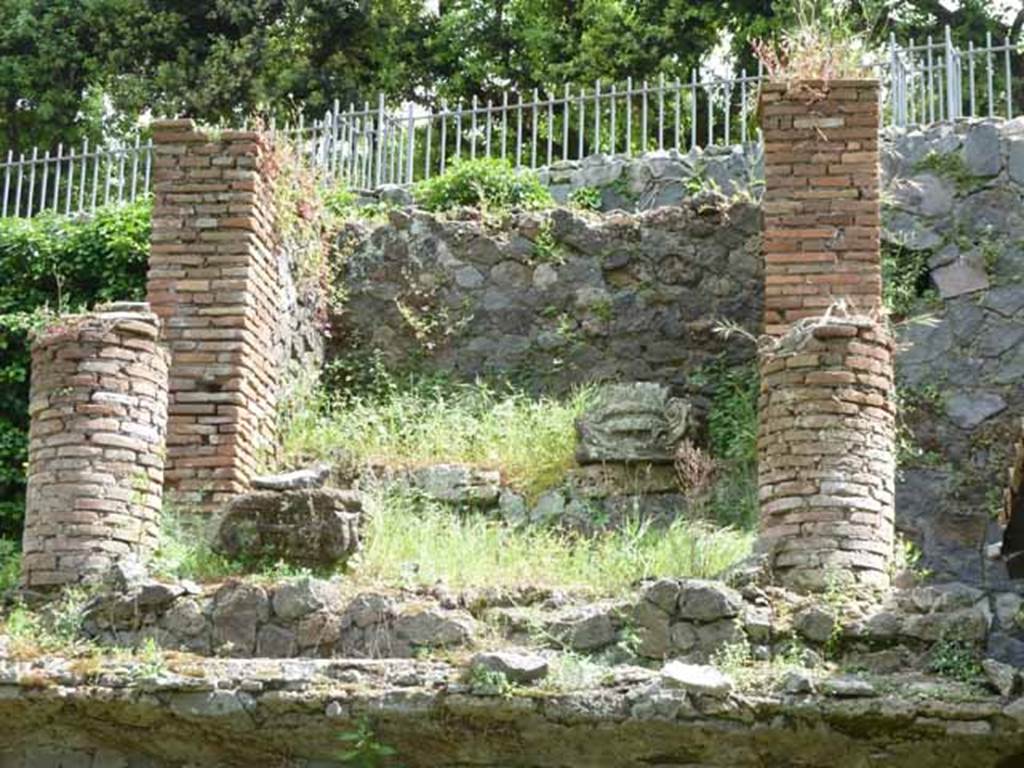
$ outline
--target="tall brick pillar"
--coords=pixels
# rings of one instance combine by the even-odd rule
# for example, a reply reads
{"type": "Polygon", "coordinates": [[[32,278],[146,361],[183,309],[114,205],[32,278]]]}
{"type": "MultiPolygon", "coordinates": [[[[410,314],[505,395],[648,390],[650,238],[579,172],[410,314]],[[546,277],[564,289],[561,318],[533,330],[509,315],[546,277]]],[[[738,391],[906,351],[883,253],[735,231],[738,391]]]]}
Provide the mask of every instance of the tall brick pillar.
{"type": "Polygon", "coordinates": [[[823,589],[835,578],[877,586],[887,585],[893,546],[895,458],[895,409],[893,397],[892,343],[882,319],[878,146],[879,94],[877,81],[847,80],[824,82],[769,83],[762,86],[761,107],[765,146],[764,248],[765,272],[765,331],[774,341],[762,347],[758,437],[760,512],[759,549],[769,554],[772,571],[779,583],[801,589],[823,589]]]}
{"type": "Polygon", "coordinates": [[[155,196],[147,299],[163,323],[163,338],[171,353],[166,480],[176,497],[208,507],[244,490],[263,457],[276,451],[275,408],[279,380],[274,351],[275,326],[284,309],[275,257],[271,151],[259,132],[225,131],[215,135],[198,130],[191,120],[167,120],[154,124],[155,196]]]}
{"type": "Polygon", "coordinates": [[[837,299],[846,299],[856,310],[867,314],[881,306],[880,225],[878,133],[879,121],[879,84],[873,80],[840,80],[827,82],[766,83],[762,85],[761,106],[765,169],[764,220],[765,296],[765,333],[779,335],[793,320],[818,315],[837,299]]]}

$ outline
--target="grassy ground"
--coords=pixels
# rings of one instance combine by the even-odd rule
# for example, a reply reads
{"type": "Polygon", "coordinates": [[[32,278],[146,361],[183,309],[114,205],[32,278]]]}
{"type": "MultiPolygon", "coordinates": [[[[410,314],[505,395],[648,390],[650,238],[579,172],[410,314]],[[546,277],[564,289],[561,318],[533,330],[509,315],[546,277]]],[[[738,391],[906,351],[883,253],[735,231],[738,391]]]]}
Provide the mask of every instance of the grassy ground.
{"type": "MultiPolygon", "coordinates": [[[[478,513],[460,513],[410,492],[394,487],[376,489],[367,494],[367,522],[362,550],[350,563],[344,579],[353,589],[377,587],[422,587],[442,583],[453,589],[532,586],[568,589],[600,595],[624,594],[640,579],[659,576],[712,577],[750,552],[753,534],[735,529],[714,527],[705,522],[679,519],[666,529],[630,524],[594,537],[578,537],[547,527],[511,527],[478,513]]],[[[164,576],[209,581],[253,570],[211,553],[201,532],[172,516],[156,559],[156,570],[164,576]]],[[[272,578],[298,574],[296,569],[270,564],[260,567],[258,576],[272,578]]]]}
{"type": "Polygon", "coordinates": [[[532,497],[561,482],[567,469],[572,466],[575,446],[574,422],[592,398],[591,389],[583,389],[563,400],[545,397],[535,398],[514,390],[499,391],[483,384],[419,384],[373,397],[350,398],[344,402],[322,401],[319,406],[300,410],[289,420],[284,439],[285,461],[293,463],[334,456],[340,448],[359,464],[370,462],[393,466],[412,466],[443,462],[453,462],[501,470],[504,481],[532,497]]]}

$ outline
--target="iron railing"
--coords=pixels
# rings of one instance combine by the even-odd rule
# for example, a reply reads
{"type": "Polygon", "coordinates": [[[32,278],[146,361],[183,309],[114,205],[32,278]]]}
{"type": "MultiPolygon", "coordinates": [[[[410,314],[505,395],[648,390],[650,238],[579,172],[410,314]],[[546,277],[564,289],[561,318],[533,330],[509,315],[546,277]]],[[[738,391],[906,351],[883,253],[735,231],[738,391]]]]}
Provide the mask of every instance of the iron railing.
{"type": "MultiPolygon", "coordinates": [[[[757,139],[756,94],[764,72],[700,79],[695,69],[689,80],[595,82],[592,88],[563,87],[556,93],[504,91],[499,99],[440,106],[437,110],[411,103],[394,110],[380,94],[376,103],[342,106],[337,103],[320,120],[285,127],[269,126],[277,141],[289,142],[327,184],[369,189],[382,184],[406,185],[443,173],[454,159],[500,157],[518,168],[536,168],[601,153],[632,156],[653,150],[688,150],[757,139]]],[[[904,46],[892,38],[876,69],[883,86],[883,124],[899,126],[935,123],[966,117],[1012,117],[1023,110],[1014,102],[1012,65],[1019,50],[1006,38],[1001,44],[988,36],[983,45],[955,46],[948,27],[942,40],[910,41],[904,46]]],[[[151,189],[152,144],[136,138],[133,143],[96,148],[33,150],[0,161],[0,217],[28,217],[44,211],[71,213],[93,211],[99,204],[134,200],[151,189]]]]}

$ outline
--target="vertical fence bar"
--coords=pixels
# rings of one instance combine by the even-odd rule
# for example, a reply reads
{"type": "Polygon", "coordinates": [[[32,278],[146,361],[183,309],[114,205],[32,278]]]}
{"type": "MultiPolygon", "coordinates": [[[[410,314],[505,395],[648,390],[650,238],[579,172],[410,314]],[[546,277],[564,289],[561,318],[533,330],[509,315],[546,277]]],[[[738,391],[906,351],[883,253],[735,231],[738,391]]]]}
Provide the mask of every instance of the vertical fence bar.
{"type": "Polygon", "coordinates": [[[385,101],[383,93],[378,93],[377,117],[376,132],[375,138],[376,142],[376,156],[377,162],[374,176],[375,182],[374,186],[379,186],[383,183],[384,163],[384,144],[383,139],[384,117],[385,101]]]}
{"type": "Polygon", "coordinates": [[[567,162],[569,154],[570,121],[571,117],[570,87],[567,83],[564,85],[563,106],[563,131],[562,154],[562,160],[567,162]]]}
{"type": "Polygon", "coordinates": [[[18,172],[14,202],[14,217],[16,218],[20,216],[22,189],[25,157],[23,152],[19,153],[18,172]]]}
{"type": "Polygon", "coordinates": [[[645,79],[642,83],[641,98],[641,139],[639,151],[640,155],[644,154],[647,150],[648,122],[648,83],[645,79]]]}
{"type": "Polygon", "coordinates": [[[72,207],[72,191],[74,183],[74,178],[75,156],[74,148],[71,147],[68,158],[68,173],[65,188],[65,199],[64,212],[66,216],[70,216],[72,207]]]}
{"type": "Polygon", "coordinates": [[[577,159],[582,160],[584,156],[584,137],[586,125],[585,118],[585,88],[581,87],[579,100],[578,127],[578,146],[577,159]]]}
{"type": "Polygon", "coordinates": [[[140,149],[140,136],[137,132],[135,136],[131,176],[131,201],[134,202],[137,196],[137,184],[138,168],[140,149]]]}
{"type": "Polygon", "coordinates": [[[471,159],[476,159],[476,145],[477,123],[478,99],[477,95],[474,94],[472,98],[471,115],[470,148],[470,155],[471,159]]]}
{"type": "Polygon", "coordinates": [[[58,144],[55,166],[55,177],[53,187],[53,196],[51,210],[56,213],[59,205],[60,191],[60,187],[62,175],[63,151],[63,143],[58,144]]]}
{"type": "Polygon", "coordinates": [[[508,122],[509,104],[507,91],[503,91],[502,106],[502,116],[501,139],[502,146],[501,149],[501,159],[505,160],[507,156],[507,144],[508,122]]]}
{"type": "Polygon", "coordinates": [[[534,88],[532,95],[533,98],[531,110],[531,159],[530,168],[533,169],[537,168],[538,109],[538,104],[539,96],[538,89],[534,88]]]}
{"type": "Polygon", "coordinates": [[[2,217],[6,219],[8,210],[10,187],[11,170],[13,161],[13,150],[8,149],[6,162],[4,170],[4,183],[2,209],[2,217]]]}
{"type": "Polygon", "coordinates": [[[633,88],[632,77],[627,77],[626,86],[626,99],[625,108],[626,130],[626,153],[627,157],[633,156],[632,141],[632,105],[633,88]]]}
{"type": "Polygon", "coordinates": [[[33,147],[31,158],[27,204],[26,217],[30,217],[33,215],[34,195],[35,187],[36,165],[38,158],[38,147],[33,147]]]}
{"type": "Polygon", "coordinates": [[[42,168],[42,175],[40,191],[38,211],[41,213],[45,211],[46,205],[46,200],[48,189],[48,183],[50,155],[50,150],[45,150],[42,168]]]}
{"type": "Polygon", "coordinates": [[[491,157],[492,131],[492,111],[493,107],[491,99],[488,99],[486,111],[486,126],[485,149],[485,155],[489,158],[491,157]]]}
{"type": "Polygon", "coordinates": [[[697,73],[696,69],[691,69],[691,82],[690,86],[691,96],[691,115],[690,124],[691,140],[690,147],[691,149],[697,146],[697,126],[698,104],[697,96],[698,92],[697,85],[697,73]]]}
{"type": "Polygon", "coordinates": [[[153,146],[152,139],[148,139],[145,150],[144,177],[143,189],[144,193],[148,193],[150,189],[150,179],[153,150],[153,146]]]}
{"type": "Polygon", "coordinates": [[[124,201],[124,193],[125,185],[124,183],[125,177],[126,152],[122,145],[118,154],[118,202],[121,203],[124,201]]]}
{"type": "Polygon", "coordinates": [[[968,43],[968,65],[969,91],[970,117],[975,117],[977,113],[976,108],[975,74],[974,49],[973,40],[968,43]]]}
{"type": "Polygon", "coordinates": [[[93,149],[93,165],[92,188],[90,212],[94,212],[97,208],[99,184],[99,164],[100,160],[99,147],[93,149]]]}
{"type": "Polygon", "coordinates": [[[991,32],[986,32],[986,57],[987,79],[987,91],[988,117],[994,117],[994,95],[993,66],[992,37],[991,32]]]}
{"type": "Polygon", "coordinates": [[[517,93],[517,133],[516,142],[515,165],[516,169],[521,168],[522,143],[523,133],[523,108],[522,93],[517,93]]]}
{"type": "Polygon", "coordinates": [[[664,74],[659,74],[658,93],[658,127],[657,131],[658,141],[658,147],[659,151],[664,150],[664,89],[665,87],[664,74]]]}
{"type": "Polygon", "coordinates": [[[1004,53],[1006,94],[1006,120],[1013,119],[1012,96],[1012,79],[1010,49],[1010,37],[1004,38],[1004,53]]]}
{"type": "Polygon", "coordinates": [[[680,79],[676,76],[674,84],[674,147],[677,152],[681,151],[680,135],[681,111],[681,84],[680,79]]]}
{"type": "Polygon", "coordinates": [[[425,147],[424,174],[423,179],[430,179],[432,144],[432,129],[434,117],[433,113],[428,110],[426,125],[426,142],[425,147]]]}
{"type": "Polygon", "coordinates": [[[705,90],[707,97],[707,110],[708,134],[705,146],[709,147],[713,146],[715,142],[714,137],[714,98],[713,85],[710,81],[705,84],[705,90]]]}
{"type": "Polygon", "coordinates": [[[748,140],[748,134],[747,101],[748,97],[747,90],[747,72],[745,68],[741,72],[741,107],[740,111],[741,129],[741,143],[746,144],[748,140]]]}
{"type": "Polygon", "coordinates": [[[725,80],[722,86],[722,90],[724,103],[724,143],[727,147],[731,141],[731,101],[733,80],[725,80]]]}
{"type": "Polygon", "coordinates": [[[600,102],[601,82],[599,78],[595,81],[594,102],[594,136],[592,150],[593,155],[601,152],[600,135],[600,121],[601,109],[600,102]]]}
{"type": "Polygon", "coordinates": [[[547,112],[547,166],[551,167],[553,160],[553,145],[554,123],[554,97],[552,93],[547,92],[548,111],[547,112]]]}
{"type": "Polygon", "coordinates": [[[617,98],[615,82],[612,82],[610,89],[610,144],[609,151],[610,155],[614,156],[616,151],[617,137],[616,114],[616,102],[617,98]]]}
{"type": "Polygon", "coordinates": [[[448,110],[446,102],[441,102],[441,113],[440,117],[441,121],[440,130],[441,130],[440,137],[439,173],[444,174],[446,167],[447,131],[447,126],[448,110]]]}
{"type": "Polygon", "coordinates": [[[455,159],[461,159],[462,131],[462,120],[463,106],[461,100],[457,104],[455,115],[455,159]]]}
{"type": "Polygon", "coordinates": [[[959,116],[956,102],[956,85],[954,77],[954,67],[955,67],[953,46],[950,26],[947,24],[944,29],[944,47],[946,78],[946,112],[948,120],[952,120],[959,116]]]}
{"type": "Polygon", "coordinates": [[[88,161],[87,157],[88,143],[87,137],[83,142],[81,157],[82,164],[79,182],[78,213],[82,213],[84,205],[86,177],[88,169],[88,161]]]}
{"type": "Polygon", "coordinates": [[[415,126],[414,105],[410,102],[408,106],[407,125],[408,125],[407,156],[407,163],[406,184],[412,184],[414,179],[415,134],[415,126]]]}

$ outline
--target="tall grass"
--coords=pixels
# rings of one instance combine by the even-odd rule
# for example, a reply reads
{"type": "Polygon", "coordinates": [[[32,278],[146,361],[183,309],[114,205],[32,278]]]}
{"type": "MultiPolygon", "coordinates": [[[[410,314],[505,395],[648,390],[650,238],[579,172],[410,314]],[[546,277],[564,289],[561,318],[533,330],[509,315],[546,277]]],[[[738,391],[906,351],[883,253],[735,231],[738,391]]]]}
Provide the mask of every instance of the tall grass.
{"type": "Polygon", "coordinates": [[[285,461],[292,463],[333,456],[342,450],[358,463],[371,462],[394,466],[416,466],[445,461],[501,470],[504,481],[532,497],[559,483],[573,463],[575,444],[574,423],[592,397],[592,389],[581,389],[563,400],[546,397],[535,398],[514,389],[500,391],[485,384],[422,383],[372,397],[355,397],[340,401],[322,400],[319,406],[299,410],[288,420],[284,440],[285,461]]]}
{"type": "Polygon", "coordinates": [[[733,528],[716,528],[704,522],[678,519],[666,529],[632,523],[590,538],[569,535],[556,529],[535,527],[513,528],[479,514],[454,515],[451,510],[394,487],[370,493],[364,548],[353,564],[352,580],[426,586],[441,581],[454,588],[505,586],[527,586],[573,588],[598,594],[621,595],[643,577],[712,577],[749,553],[753,535],[733,528]]]}

